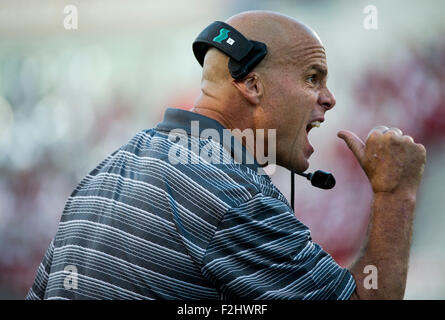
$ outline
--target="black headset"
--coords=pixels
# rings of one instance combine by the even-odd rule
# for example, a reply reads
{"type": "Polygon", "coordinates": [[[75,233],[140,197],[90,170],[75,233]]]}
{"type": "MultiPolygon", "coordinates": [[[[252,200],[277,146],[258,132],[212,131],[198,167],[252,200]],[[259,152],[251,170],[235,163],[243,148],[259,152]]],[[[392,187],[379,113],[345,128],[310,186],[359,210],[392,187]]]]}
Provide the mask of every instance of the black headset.
{"type": "Polygon", "coordinates": [[[193,52],[200,65],[203,66],[204,58],[209,47],[215,47],[230,57],[228,66],[231,76],[235,79],[242,79],[256,66],[260,63],[267,53],[267,47],[265,43],[247,39],[239,32],[236,29],[225,23],[220,21],[215,21],[207,27],[201,32],[193,43],[193,52]]]}

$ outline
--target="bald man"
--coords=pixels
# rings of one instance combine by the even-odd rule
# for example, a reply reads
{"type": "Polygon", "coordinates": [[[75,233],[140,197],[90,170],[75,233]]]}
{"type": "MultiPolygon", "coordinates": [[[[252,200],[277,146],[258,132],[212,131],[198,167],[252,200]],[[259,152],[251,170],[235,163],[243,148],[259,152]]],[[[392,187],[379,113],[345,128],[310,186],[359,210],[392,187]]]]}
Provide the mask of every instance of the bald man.
{"type": "Polygon", "coordinates": [[[359,259],[348,269],[340,267],[321,247],[312,241],[309,228],[296,219],[290,204],[262,170],[270,156],[262,157],[257,148],[275,151],[276,164],[301,173],[309,167],[308,159],[314,151],[307,138],[310,129],[324,121],[325,112],[335,107],[335,98],[326,85],[328,71],[324,47],[314,31],[290,17],[268,11],[249,11],[231,17],[225,22],[247,38],[267,44],[267,53],[258,65],[241,77],[235,77],[228,66],[229,57],[219,49],[211,48],[205,52],[201,91],[192,111],[168,109],[163,120],[156,128],[144,130],[113,153],[80,182],[67,201],[58,230],[38,269],[35,281],[27,296],[28,299],[352,299],[402,299],[404,295],[416,194],[422,175],[426,156],[425,148],[396,128],[378,126],[370,132],[365,142],[350,131],[343,130],[338,133],[356,157],[369,179],[374,195],[368,238],[359,259]],[[378,271],[378,283],[370,286],[364,282],[370,267],[378,271]],[[245,132],[252,132],[254,144],[242,138],[245,132]],[[263,129],[276,134],[257,134],[263,129]]]}

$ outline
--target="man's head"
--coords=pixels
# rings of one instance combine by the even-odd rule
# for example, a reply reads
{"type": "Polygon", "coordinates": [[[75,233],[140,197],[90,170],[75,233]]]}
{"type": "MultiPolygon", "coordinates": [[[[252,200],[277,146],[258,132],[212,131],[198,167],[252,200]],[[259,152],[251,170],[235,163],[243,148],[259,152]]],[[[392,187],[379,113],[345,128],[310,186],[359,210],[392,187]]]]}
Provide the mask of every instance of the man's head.
{"type": "Polygon", "coordinates": [[[268,54],[243,80],[236,80],[231,77],[228,68],[229,57],[214,48],[209,49],[204,60],[202,82],[202,93],[195,104],[195,111],[216,119],[229,129],[276,129],[276,163],[291,170],[304,171],[309,167],[308,159],[313,151],[307,140],[307,129],[312,121],[324,119],[324,113],[335,105],[335,99],[326,86],[327,68],[326,58],[323,46],[318,36],[309,28],[292,18],[281,14],[265,11],[249,11],[232,16],[225,22],[241,32],[247,39],[263,42],[268,46],[268,54]]]}

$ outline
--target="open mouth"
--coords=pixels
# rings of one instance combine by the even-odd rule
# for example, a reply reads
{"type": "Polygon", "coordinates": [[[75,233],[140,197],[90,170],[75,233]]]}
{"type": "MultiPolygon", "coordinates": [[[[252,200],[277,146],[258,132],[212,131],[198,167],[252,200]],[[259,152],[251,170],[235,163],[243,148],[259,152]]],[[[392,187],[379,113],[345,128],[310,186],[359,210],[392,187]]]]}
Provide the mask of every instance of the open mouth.
{"type": "Polygon", "coordinates": [[[306,129],[306,134],[307,132],[306,138],[306,142],[308,147],[306,150],[306,156],[308,157],[314,152],[314,148],[312,146],[309,141],[308,135],[311,129],[315,127],[320,127],[320,125],[324,120],[323,118],[319,118],[319,119],[311,121],[307,126],[306,129]]]}
{"type": "Polygon", "coordinates": [[[321,124],[321,121],[320,121],[316,120],[318,121],[313,121],[307,125],[306,130],[306,131],[308,134],[310,130],[315,127],[319,128],[321,124]]]}

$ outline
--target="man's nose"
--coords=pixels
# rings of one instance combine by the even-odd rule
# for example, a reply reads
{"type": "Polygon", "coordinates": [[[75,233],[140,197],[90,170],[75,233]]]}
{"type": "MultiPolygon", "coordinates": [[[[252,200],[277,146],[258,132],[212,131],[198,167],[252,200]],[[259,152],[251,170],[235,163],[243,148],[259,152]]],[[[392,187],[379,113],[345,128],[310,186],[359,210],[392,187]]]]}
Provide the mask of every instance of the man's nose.
{"type": "Polygon", "coordinates": [[[326,89],[321,92],[319,96],[319,101],[317,102],[327,110],[324,111],[327,111],[331,109],[335,106],[336,102],[336,100],[334,96],[330,91],[330,90],[326,88],[326,89]]]}

